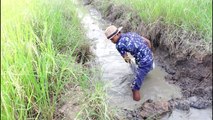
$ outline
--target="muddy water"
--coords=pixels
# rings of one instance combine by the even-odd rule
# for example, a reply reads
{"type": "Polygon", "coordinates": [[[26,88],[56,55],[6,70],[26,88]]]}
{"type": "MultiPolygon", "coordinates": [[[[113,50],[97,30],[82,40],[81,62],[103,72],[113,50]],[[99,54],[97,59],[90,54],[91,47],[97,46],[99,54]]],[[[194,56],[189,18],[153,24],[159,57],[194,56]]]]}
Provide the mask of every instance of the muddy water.
{"type": "Polygon", "coordinates": [[[209,108],[202,110],[200,110],[192,108],[191,107],[190,111],[187,111],[173,110],[172,114],[169,116],[170,115],[165,116],[162,120],[212,120],[212,110],[213,109],[209,108]]]}
{"type": "MultiPolygon", "coordinates": [[[[143,85],[141,89],[141,93],[142,99],[138,102],[132,101],[132,95],[130,87],[131,82],[134,77],[132,70],[130,68],[129,64],[125,63],[124,61],[117,51],[114,44],[107,40],[104,34],[104,29],[111,23],[101,18],[101,14],[93,8],[88,7],[89,13],[85,12],[84,13],[79,9],[78,13],[82,23],[86,31],[87,36],[90,40],[92,44],[91,47],[96,56],[96,62],[100,65],[102,74],[102,80],[105,82],[107,89],[109,103],[113,106],[117,106],[118,108],[122,108],[132,110],[138,107],[147,99],[158,100],[168,100],[174,98],[181,97],[180,89],[173,85],[167,83],[164,78],[167,73],[156,65],[155,69],[150,72],[145,79],[143,85]]],[[[162,119],[177,120],[190,120],[196,118],[200,119],[210,120],[212,116],[208,113],[212,111],[211,109],[207,110],[198,110],[192,109],[190,113],[185,113],[177,110],[173,112],[171,116],[167,116],[162,119]],[[199,112],[200,117],[196,117],[199,112]]]]}
{"type": "Polygon", "coordinates": [[[130,86],[131,81],[135,78],[129,64],[125,63],[123,59],[117,51],[114,44],[111,41],[107,40],[104,34],[104,28],[110,24],[103,20],[102,20],[99,12],[94,9],[90,8],[90,14],[85,14],[82,18],[82,23],[86,29],[88,38],[90,39],[93,45],[91,47],[97,58],[96,62],[98,62],[101,66],[102,76],[102,80],[106,83],[108,96],[109,96],[109,102],[115,106],[118,106],[119,108],[132,109],[136,108],[146,100],[148,99],[159,100],[163,99],[164,100],[168,100],[174,97],[181,97],[180,89],[172,85],[170,85],[165,81],[164,76],[167,74],[163,70],[158,67],[151,71],[145,79],[143,85],[141,89],[141,93],[142,99],[138,102],[132,101],[132,94],[130,86]]]}

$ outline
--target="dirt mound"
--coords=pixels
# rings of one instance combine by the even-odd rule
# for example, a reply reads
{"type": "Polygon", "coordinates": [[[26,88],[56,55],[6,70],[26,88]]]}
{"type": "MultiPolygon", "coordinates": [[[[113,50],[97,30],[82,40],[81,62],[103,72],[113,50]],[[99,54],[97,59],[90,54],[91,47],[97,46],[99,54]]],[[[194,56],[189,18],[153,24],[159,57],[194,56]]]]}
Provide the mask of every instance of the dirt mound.
{"type": "Polygon", "coordinates": [[[79,86],[66,85],[65,88],[66,86],[67,91],[68,92],[64,93],[63,97],[60,98],[60,102],[58,103],[57,108],[54,115],[54,120],[60,120],[62,119],[67,120],[71,120],[75,119],[75,118],[77,114],[80,110],[80,100],[78,99],[82,98],[83,93],[79,86]]]}
{"type": "Polygon", "coordinates": [[[182,90],[183,95],[186,100],[185,104],[192,107],[199,108],[206,108],[212,104],[212,60],[211,45],[206,45],[203,38],[195,31],[185,31],[184,29],[178,28],[174,26],[165,25],[162,18],[153,23],[147,24],[143,22],[136,12],[131,9],[124,6],[117,6],[111,3],[107,3],[103,1],[93,1],[92,3],[101,11],[105,19],[109,20],[117,26],[123,26],[123,32],[128,32],[133,31],[139,33],[144,36],[148,38],[152,43],[156,61],[162,67],[170,74],[166,78],[170,84],[171,83],[178,85],[182,90]],[[194,98],[198,100],[197,102],[188,99],[190,98],[194,98]]]}
{"type": "Polygon", "coordinates": [[[141,106],[138,110],[140,111],[140,116],[141,114],[142,118],[146,119],[149,118],[157,118],[165,114],[165,113],[169,113],[167,112],[171,111],[169,102],[165,101],[160,101],[154,102],[151,100],[147,100],[144,104],[143,102],[142,108],[141,106]]]}
{"type": "Polygon", "coordinates": [[[153,102],[155,101],[148,99],[150,100],[145,101],[138,109],[132,111],[130,110],[124,110],[124,113],[126,113],[126,119],[130,120],[135,119],[133,120],[137,120],[141,119],[139,120],[154,119],[158,119],[162,118],[165,114],[170,113],[171,113],[173,107],[172,106],[172,102],[164,101],[159,101],[153,102]]]}
{"type": "Polygon", "coordinates": [[[132,120],[144,120],[149,119],[154,120],[152,119],[157,120],[162,118],[167,114],[171,114],[173,109],[176,109],[186,111],[190,111],[190,107],[192,107],[198,109],[206,108],[210,104],[203,99],[204,98],[191,97],[187,99],[181,98],[172,99],[168,101],[154,101],[150,99],[144,102],[141,106],[134,110],[129,110],[125,109],[123,110],[123,114],[125,117],[125,119],[132,120]]]}

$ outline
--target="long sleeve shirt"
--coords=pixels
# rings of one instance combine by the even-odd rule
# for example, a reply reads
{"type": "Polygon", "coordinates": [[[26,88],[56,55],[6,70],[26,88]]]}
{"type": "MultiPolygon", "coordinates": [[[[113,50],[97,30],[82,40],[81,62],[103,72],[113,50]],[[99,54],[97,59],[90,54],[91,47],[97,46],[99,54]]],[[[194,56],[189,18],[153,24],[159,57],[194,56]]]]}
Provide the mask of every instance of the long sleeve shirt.
{"type": "Polygon", "coordinates": [[[133,57],[135,57],[136,62],[137,62],[139,67],[150,63],[153,61],[152,52],[151,50],[141,36],[133,32],[128,32],[130,33],[122,33],[117,43],[116,44],[116,48],[119,52],[122,55],[120,56],[124,56],[128,51],[133,57]]]}

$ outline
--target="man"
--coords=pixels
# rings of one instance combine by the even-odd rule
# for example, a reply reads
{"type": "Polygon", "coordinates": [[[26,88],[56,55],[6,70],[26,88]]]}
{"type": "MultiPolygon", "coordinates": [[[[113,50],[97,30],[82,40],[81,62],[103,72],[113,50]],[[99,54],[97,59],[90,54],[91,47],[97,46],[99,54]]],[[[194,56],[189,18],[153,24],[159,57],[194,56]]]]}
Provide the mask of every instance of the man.
{"type": "Polygon", "coordinates": [[[128,57],[127,52],[129,52],[135,59],[136,64],[138,65],[136,75],[133,81],[131,86],[133,94],[133,100],[138,101],[141,99],[140,94],[140,89],[143,81],[148,72],[153,69],[152,66],[153,62],[153,58],[151,48],[151,44],[149,40],[137,34],[132,32],[126,33],[121,33],[121,31],[122,27],[118,28],[113,25],[111,25],[105,30],[105,34],[107,38],[107,39],[111,40],[115,45],[116,43],[116,48],[121,55],[127,63],[131,63],[131,59],[128,57]]]}

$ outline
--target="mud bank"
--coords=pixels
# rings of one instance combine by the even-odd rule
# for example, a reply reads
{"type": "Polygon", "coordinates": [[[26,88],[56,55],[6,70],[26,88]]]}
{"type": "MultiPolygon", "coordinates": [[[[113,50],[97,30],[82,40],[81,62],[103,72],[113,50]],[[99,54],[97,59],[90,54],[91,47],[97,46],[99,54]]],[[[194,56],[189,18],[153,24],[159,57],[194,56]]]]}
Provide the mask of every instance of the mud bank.
{"type": "Polygon", "coordinates": [[[139,16],[132,10],[124,6],[117,6],[108,2],[102,2],[93,0],[92,4],[101,11],[104,18],[110,21],[115,25],[124,27],[123,32],[127,32],[132,31],[136,32],[148,38],[152,43],[155,56],[155,60],[164,68],[169,75],[166,76],[167,82],[178,85],[182,90],[183,100],[189,100],[188,105],[199,109],[206,108],[212,105],[212,61],[211,44],[209,45],[204,44],[203,39],[198,33],[194,31],[188,32],[182,29],[173,26],[165,25],[162,18],[153,23],[147,24],[143,22],[139,16]]]}

